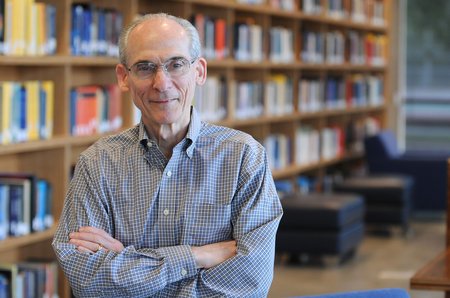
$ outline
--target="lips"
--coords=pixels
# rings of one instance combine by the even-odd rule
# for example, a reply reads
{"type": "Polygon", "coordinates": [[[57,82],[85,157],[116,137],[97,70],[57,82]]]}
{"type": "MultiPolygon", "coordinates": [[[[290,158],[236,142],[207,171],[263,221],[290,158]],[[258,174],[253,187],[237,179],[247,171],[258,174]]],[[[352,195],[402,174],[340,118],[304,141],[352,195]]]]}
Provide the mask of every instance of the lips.
{"type": "Polygon", "coordinates": [[[156,103],[161,104],[168,103],[179,99],[177,98],[171,98],[167,99],[164,99],[150,100],[151,103],[156,103]]]}

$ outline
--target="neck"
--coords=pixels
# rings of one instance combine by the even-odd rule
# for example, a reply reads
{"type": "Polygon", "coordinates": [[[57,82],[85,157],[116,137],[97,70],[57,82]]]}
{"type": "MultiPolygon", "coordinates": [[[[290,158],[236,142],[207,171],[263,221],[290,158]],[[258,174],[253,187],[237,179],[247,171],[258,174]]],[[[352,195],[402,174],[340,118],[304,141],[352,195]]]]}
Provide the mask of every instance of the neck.
{"type": "Polygon", "coordinates": [[[174,147],[186,136],[188,129],[188,124],[181,127],[179,127],[175,124],[168,125],[161,125],[157,126],[145,125],[148,134],[152,136],[157,143],[159,148],[166,157],[169,158],[171,157],[174,147]]]}

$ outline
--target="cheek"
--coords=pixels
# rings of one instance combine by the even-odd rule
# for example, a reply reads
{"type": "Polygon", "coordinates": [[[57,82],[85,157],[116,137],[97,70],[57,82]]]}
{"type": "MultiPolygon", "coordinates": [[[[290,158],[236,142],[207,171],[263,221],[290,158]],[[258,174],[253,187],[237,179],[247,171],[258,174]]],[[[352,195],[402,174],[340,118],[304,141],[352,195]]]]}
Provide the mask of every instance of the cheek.
{"type": "Polygon", "coordinates": [[[190,80],[186,80],[183,85],[180,84],[178,89],[183,93],[184,99],[185,102],[190,104],[191,103],[193,99],[196,86],[196,83],[195,78],[190,78],[190,80]]]}
{"type": "Polygon", "coordinates": [[[144,99],[146,98],[145,92],[145,89],[140,89],[136,87],[134,88],[132,88],[130,94],[135,105],[140,108],[145,106],[145,101],[144,99]]]}

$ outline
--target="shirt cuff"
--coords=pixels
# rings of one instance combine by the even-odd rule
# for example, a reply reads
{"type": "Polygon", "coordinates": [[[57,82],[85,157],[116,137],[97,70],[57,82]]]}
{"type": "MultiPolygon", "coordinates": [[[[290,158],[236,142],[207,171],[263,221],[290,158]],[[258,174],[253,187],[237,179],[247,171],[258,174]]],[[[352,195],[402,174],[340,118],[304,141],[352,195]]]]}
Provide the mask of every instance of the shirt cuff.
{"type": "Polygon", "coordinates": [[[198,273],[198,269],[196,267],[196,263],[193,255],[190,246],[186,245],[179,245],[181,246],[176,246],[160,248],[158,249],[158,253],[163,256],[166,263],[167,268],[169,268],[168,273],[168,281],[175,282],[187,278],[194,276],[198,273]]]}

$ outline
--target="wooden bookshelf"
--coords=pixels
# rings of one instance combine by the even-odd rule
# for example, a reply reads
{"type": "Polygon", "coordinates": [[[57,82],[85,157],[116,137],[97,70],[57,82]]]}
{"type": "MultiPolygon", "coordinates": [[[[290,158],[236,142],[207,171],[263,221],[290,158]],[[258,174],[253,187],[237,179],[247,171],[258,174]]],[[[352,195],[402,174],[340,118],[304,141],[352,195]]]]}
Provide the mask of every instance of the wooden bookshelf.
{"type": "MultiPolygon", "coordinates": [[[[333,167],[349,164],[362,159],[363,153],[345,150],[342,154],[307,164],[295,164],[295,154],[303,148],[296,148],[295,137],[297,128],[309,126],[320,131],[326,127],[344,127],[353,121],[362,121],[370,117],[377,118],[382,128],[388,125],[388,111],[393,102],[391,76],[389,64],[391,44],[389,40],[393,14],[392,0],[364,0],[364,2],[384,2],[384,24],[378,25],[368,22],[354,22],[350,17],[338,19],[328,16],[326,12],[326,0],[322,0],[322,13],[313,15],[303,11],[303,0],[292,0],[297,9],[287,11],[271,7],[268,0],[262,5],[243,4],[235,0],[91,0],[38,0],[56,6],[57,52],[52,56],[0,56],[0,81],[51,80],[55,82],[54,123],[53,137],[49,140],[0,145],[0,167],[2,171],[21,172],[30,172],[49,180],[54,187],[53,202],[53,211],[56,221],[60,216],[64,198],[70,179],[71,171],[79,153],[101,136],[70,136],[70,91],[73,87],[89,84],[103,85],[115,82],[114,67],[119,59],[112,57],[76,57],[71,55],[70,44],[72,8],[73,3],[91,3],[99,7],[114,9],[122,13],[124,24],[128,23],[138,14],[153,12],[165,12],[190,19],[194,14],[201,13],[207,16],[224,18],[228,29],[227,42],[228,56],[223,59],[208,59],[208,71],[211,76],[223,76],[227,90],[232,90],[232,82],[257,81],[265,86],[273,74],[282,74],[292,79],[292,112],[278,115],[261,114],[255,118],[235,118],[236,95],[229,92],[225,101],[227,114],[223,119],[213,122],[246,131],[262,142],[272,133],[287,135],[289,139],[289,163],[283,168],[273,169],[275,179],[294,179],[299,175],[306,173],[320,179],[333,167]],[[381,35],[386,37],[386,59],[384,65],[351,64],[345,56],[344,63],[338,64],[305,62],[302,58],[302,30],[310,28],[325,33],[337,30],[347,39],[349,30],[363,34],[381,35]],[[335,109],[322,109],[315,111],[300,111],[298,105],[299,92],[298,81],[303,78],[313,78],[325,82],[330,76],[337,76],[345,80],[353,75],[376,75],[382,77],[384,103],[377,105],[352,106],[335,109]],[[263,31],[263,59],[259,61],[239,61],[234,58],[233,38],[233,27],[236,22],[252,18],[263,31]],[[274,26],[284,27],[293,33],[293,61],[278,63],[269,60],[269,29],[274,26]]],[[[55,228],[42,233],[0,241],[0,261],[20,261],[32,256],[39,256],[39,250],[44,247],[43,258],[53,254],[50,244],[55,228]]],[[[121,130],[133,126],[132,103],[125,93],[121,101],[123,123],[121,130]]],[[[60,297],[70,297],[70,288],[60,273],[60,297]]],[[[349,12],[353,1],[343,0],[344,9],[349,12]]]]}

